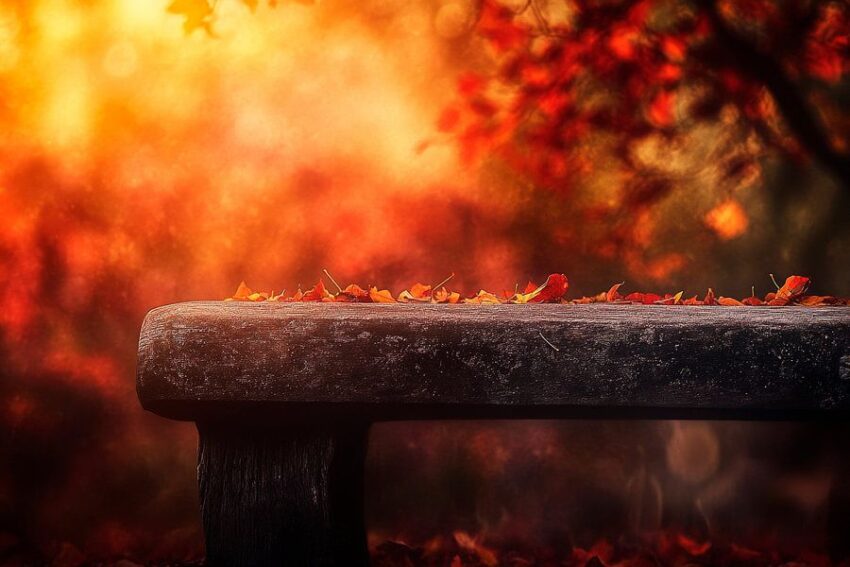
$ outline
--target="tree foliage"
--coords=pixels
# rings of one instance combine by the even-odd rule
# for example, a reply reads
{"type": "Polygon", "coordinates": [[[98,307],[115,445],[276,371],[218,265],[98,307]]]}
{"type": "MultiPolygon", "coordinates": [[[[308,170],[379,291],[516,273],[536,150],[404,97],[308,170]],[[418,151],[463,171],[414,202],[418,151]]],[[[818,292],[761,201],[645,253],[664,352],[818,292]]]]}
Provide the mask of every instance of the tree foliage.
{"type": "Polygon", "coordinates": [[[691,148],[691,161],[715,168],[720,204],[705,219],[721,237],[739,235],[747,219],[727,214],[740,209],[722,193],[746,179],[758,178],[765,158],[773,156],[797,162],[813,160],[843,188],[844,200],[835,207],[841,211],[850,188],[850,110],[847,103],[847,72],[850,67],[850,7],[847,2],[811,0],[807,2],[696,0],[676,2],[665,0],[571,0],[564,2],[527,1],[513,9],[504,3],[486,0],[480,5],[475,30],[490,48],[493,66],[465,74],[457,82],[457,101],[442,112],[437,127],[454,137],[468,163],[495,156],[536,184],[589,202],[585,218],[630,231],[640,212],[660,202],[675,189],[687,188],[696,168],[672,175],[665,154],[683,146],[691,148]],[[617,170],[622,186],[604,199],[587,198],[586,182],[604,171],[617,170]],[[711,133],[711,125],[719,126],[714,163],[701,163],[693,132],[711,133]],[[737,226],[718,226],[718,218],[736,222],[737,226]],[[655,147],[653,159],[646,159],[645,147],[655,147]]]}

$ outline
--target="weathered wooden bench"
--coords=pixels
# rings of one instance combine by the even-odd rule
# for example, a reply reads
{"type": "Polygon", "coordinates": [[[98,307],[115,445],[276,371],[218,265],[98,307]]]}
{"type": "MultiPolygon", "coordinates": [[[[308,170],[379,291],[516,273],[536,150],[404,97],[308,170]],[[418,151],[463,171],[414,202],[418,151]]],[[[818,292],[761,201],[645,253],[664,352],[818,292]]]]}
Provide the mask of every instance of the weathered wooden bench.
{"type": "Polygon", "coordinates": [[[845,419],[850,409],[850,308],[753,308],[616,305],[452,305],[192,302],[156,308],[147,315],[140,336],[137,387],[143,407],[167,418],[196,421],[200,435],[198,474],[208,562],[215,565],[364,565],[368,563],[363,513],[363,468],[370,423],[388,420],[464,418],[646,418],[845,419]]]}

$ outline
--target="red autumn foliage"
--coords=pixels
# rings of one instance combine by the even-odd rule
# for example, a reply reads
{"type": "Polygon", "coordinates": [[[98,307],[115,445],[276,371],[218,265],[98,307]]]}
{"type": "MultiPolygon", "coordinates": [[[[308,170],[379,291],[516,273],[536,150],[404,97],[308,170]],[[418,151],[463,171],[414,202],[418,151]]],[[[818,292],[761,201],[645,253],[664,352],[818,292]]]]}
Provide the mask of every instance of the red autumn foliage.
{"type": "Polygon", "coordinates": [[[314,301],[333,302],[387,303],[492,304],[561,303],[575,304],[606,303],[625,304],[745,307],[750,306],[784,306],[793,305],[811,307],[837,305],[850,306],[850,298],[838,298],[833,296],[804,295],[811,282],[810,278],[796,275],[789,276],[783,285],[761,299],[754,294],[741,300],[723,296],[717,297],[713,289],[709,288],[703,299],[699,300],[696,296],[683,300],[684,292],[659,294],[654,293],[634,292],[624,296],[618,291],[624,283],[613,284],[609,289],[594,296],[569,299],[565,297],[569,287],[568,280],[565,274],[550,274],[545,283],[539,286],[529,281],[523,292],[504,292],[501,297],[482,289],[477,294],[464,296],[461,292],[448,290],[444,285],[451,277],[436,286],[417,283],[395,296],[388,290],[371,286],[368,291],[355,284],[342,288],[335,295],[327,290],[322,279],[304,294],[300,289],[291,295],[252,291],[243,281],[233,295],[225,300],[232,301],[310,302],[314,301]]]}
{"type": "MultiPolygon", "coordinates": [[[[476,30],[491,45],[499,62],[495,73],[486,77],[462,75],[458,90],[465,113],[462,131],[493,140],[501,128],[474,128],[484,121],[496,121],[510,132],[506,150],[516,159],[516,145],[528,143],[537,152],[548,152],[545,163],[562,154],[571,162],[580,149],[575,133],[585,128],[609,130],[631,139],[645,137],[655,128],[666,129],[680,122],[675,112],[677,87],[686,83],[702,83],[706,88],[683,111],[682,122],[715,119],[724,103],[736,106],[756,133],[775,135],[775,141],[790,151],[793,143],[780,138],[799,134],[791,123],[791,133],[779,133],[774,122],[794,109],[761,104],[765,88],[770,97],[778,97],[776,81],[766,84],[762,70],[753,66],[769,57],[765,49],[792,40],[804,42],[805,50],[778,49],[770,55],[779,58],[775,66],[792,69],[796,78],[814,77],[836,84],[850,67],[850,19],[847,6],[837,3],[754,3],[686,2],[674,11],[666,1],[654,0],[575,3],[573,16],[563,21],[549,21],[533,1],[518,13],[494,1],[488,0],[481,7],[476,30]],[[576,90],[594,88],[587,83],[598,84],[599,93],[621,92],[597,104],[574,104],[576,90]],[[512,89],[514,97],[486,99],[484,94],[498,86],[512,89]],[[487,113],[479,111],[482,100],[487,100],[487,113]]],[[[532,163],[530,153],[526,160],[514,161],[545,184],[570,182],[545,176],[545,166],[532,163]]]]}
{"type": "MultiPolygon", "coordinates": [[[[532,0],[512,11],[495,0],[483,0],[475,31],[490,48],[492,65],[459,78],[457,98],[437,123],[441,132],[452,132],[466,161],[498,159],[537,186],[571,196],[580,218],[583,214],[606,227],[596,248],[603,255],[636,256],[635,248],[648,245],[639,238],[640,213],[654,208],[676,191],[687,192],[693,180],[636,157],[643,142],[688,148],[695,128],[733,121],[738,133],[718,139],[718,181],[731,189],[759,175],[767,157],[812,158],[845,189],[850,189],[850,172],[846,124],[850,113],[839,92],[850,66],[850,6],[845,2],[700,1],[626,0],[569,3],[568,14],[554,15],[543,2],[532,0]],[[620,187],[602,206],[594,197],[599,188],[591,182],[601,169],[619,172],[620,187]],[[615,157],[601,165],[595,162],[595,154],[615,157]]],[[[748,217],[739,203],[731,199],[707,212],[706,223],[721,239],[737,238],[748,229],[748,217]]]]}

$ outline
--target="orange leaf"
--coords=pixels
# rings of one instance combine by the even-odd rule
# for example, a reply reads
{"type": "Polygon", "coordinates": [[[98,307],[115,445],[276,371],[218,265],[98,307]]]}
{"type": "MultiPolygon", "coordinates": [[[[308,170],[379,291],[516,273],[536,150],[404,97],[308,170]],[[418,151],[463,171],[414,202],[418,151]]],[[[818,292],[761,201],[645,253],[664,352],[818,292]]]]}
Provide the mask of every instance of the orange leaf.
{"type": "Polygon", "coordinates": [[[411,301],[418,302],[428,302],[431,298],[431,286],[418,283],[416,283],[408,290],[403,291],[398,297],[398,301],[403,302],[407,302],[411,301]]]}
{"type": "Polygon", "coordinates": [[[712,288],[709,288],[707,293],[703,301],[703,305],[717,305],[718,303],[714,292],[712,288]]]}
{"type": "Polygon", "coordinates": [[[474,297],[465,299],[463,301],[464,303],[481,304],[499,304],[503,302],[496,296],[484,290],[480,290],[474,297]]]}
{"type": "Polygon", "coordinates": [[[235,293],[233,294],[232,299],[239,300],[248,300],[249,296],[253,293],[243,280],[239,285],[235,293]]]}
{"type": "Polygon", "coordinates": [[[293,296],[284,299],[283,301],[288,302],[297,302],[301,301],[304,295],[300,288],[292,295],[293,296]]]}
{"type": "Polygon", "coordinates": [[[624,300],[632,302],[646,304],[654,304],[663,299],[661,296],[653,293],[649,293],[633,292],[625,297],[624,300]]]}
{"type": "Polygon", "coordinates": [[[718,305],[729,306],[744,306],[743,302],[733,298],[721,296],[717,301],[718,305]]]}
{"type": "Polygon", "coordinates": [[[621,299],[622,295],[617,290],[626,282],[620,282],[622,283],[615,284],[611,287],[605,295],[605,301],[612,302],[621,299]]]}
{"type": "Polygon", "coordinates": [[[803,294],[808,289],[811,280],[807,277],[792,275],[787,278],[784,284],[776,293],[776,299],[781,299],[792,300],[803,294]]]}
{"type": "Polygon", "coordinates": [[[823,296],[808,295],[800,297],[799,304],[806,306],[812,306],[829,305],[837,303],[838,299],[833,296],[823,296]]]}
{"type": "Polygon", "coordinates": [[[369,292],[352,283],[345,288],[336,296],[335,301],[344,302],[363,302],[369,300],[369,292]]]}
{"type": "Polygon", "coordinates": [[[435,292],[433,298],[436,303],[441,303],[456,304],[460,299],[460,294],[456,292],[450,292],[444,287],[443,287],[435,292]]]}
{"type": "Polygon", "coordinates": [[[395,303],[396,301],[388,290],[379,290],[374,286],[369,289],[369,296],[374,303],[395,303]]]}

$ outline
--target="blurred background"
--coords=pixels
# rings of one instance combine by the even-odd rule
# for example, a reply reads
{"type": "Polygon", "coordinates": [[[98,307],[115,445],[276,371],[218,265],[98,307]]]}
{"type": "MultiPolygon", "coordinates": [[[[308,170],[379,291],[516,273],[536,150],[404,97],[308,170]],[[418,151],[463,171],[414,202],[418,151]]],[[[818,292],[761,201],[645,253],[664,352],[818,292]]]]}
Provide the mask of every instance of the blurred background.
{"type": "MultiPolygon", "coordinates": [[[[763,1],[475,0],[270,2],[254,0],[6,0],[0,11],[0,563],[72,565],[125,559],[141,563],[196,561],[203,555],[195,482],[196,429],[144,414],[134,394],[134,369],[138,330],[146,310],[168,302],[228,297],[241,279],[262,290],[312,286],[326,267],[340,282],[402,289],[417,281],[433,284],[454,272],[453,286],[470,294],[481,288],[496,292],[560,271],[570,276],[570,297],[593,294],[625,279],[623,290],[743,296],[772,290],[769,274],[810,276],[817,294],[850,295],[850,79],[850,8],[846,1],[763,1]]],[[[478,423],[382,424],[373,431],[368,474],[370,541],[389,556],[444,536],[485,564],[487,549],[521,548],[554,559],[599,541],[669,527],[700,541],[731,534],[748,546],[824,550],[835,452],[831,431],[823,425],[720,423],[478,423]]]]}

